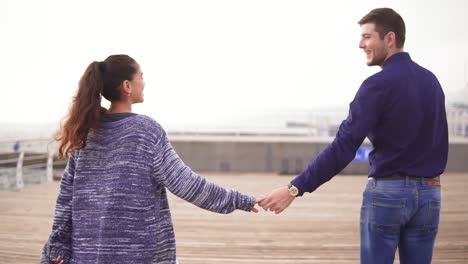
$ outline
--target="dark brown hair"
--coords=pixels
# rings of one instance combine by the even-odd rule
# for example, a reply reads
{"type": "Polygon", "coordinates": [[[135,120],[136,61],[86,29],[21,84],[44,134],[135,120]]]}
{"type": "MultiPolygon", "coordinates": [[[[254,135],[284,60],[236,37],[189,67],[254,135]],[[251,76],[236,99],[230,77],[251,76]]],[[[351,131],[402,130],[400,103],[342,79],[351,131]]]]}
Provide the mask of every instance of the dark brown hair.
{"type": "Polygon", "coordinates": [[[88,66],[80,80],[77,93],[72,102],[69,113],[64,124],[55,136],[55,140],[59,141],[58,158],[68,157],[74,151],[79,148],[85,147],[88,133],[90,129],[97,127],[100,116],[107,110],[101,106],[101,96],[112,102],[122,100],[121,87],[122,83],[126,80],[132,80],[138,66],[135,60],[127,55],[112,55],[101,62],[94,61],[88,66]]]}
{"type": "Polygon", "coordinates": [[[405,24],[401,16],[391,8],[378,8],[371,11],[361,19],[357,24],[361,25],[369,23],[374,23],[376,32],[378,32],[381,39],[383,39],[388,32],[394,32],[396,36],[396,47],[401,48],[404,46],[406,29],[405,28],[405,24]]]}

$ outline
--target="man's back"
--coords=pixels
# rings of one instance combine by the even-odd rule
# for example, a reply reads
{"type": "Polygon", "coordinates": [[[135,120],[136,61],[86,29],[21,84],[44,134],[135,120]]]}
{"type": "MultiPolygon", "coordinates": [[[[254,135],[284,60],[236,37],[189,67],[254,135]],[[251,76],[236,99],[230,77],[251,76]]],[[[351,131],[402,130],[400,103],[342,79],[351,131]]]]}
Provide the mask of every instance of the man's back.
{"type": "Polygon", "coordinates": [[[437,79],[432,73],[412,61],[407,53],[402,52],[394,55],[386,61],[382,71],[370,77],[365,83],[369,82],[371,86],[375,85],[375,89],[381,89],[383,94],[381,103],[379,120],[374,128],[370,130],[368,137],[372,142],[374,150],[370,155],[371,169],[368,176],[377,177],[383,177],[397,173],[413,176],[419,176],[432,177],[441,174],[444,170],[447,162],[448,144],[447,124],[443,92],[437,79]]]}

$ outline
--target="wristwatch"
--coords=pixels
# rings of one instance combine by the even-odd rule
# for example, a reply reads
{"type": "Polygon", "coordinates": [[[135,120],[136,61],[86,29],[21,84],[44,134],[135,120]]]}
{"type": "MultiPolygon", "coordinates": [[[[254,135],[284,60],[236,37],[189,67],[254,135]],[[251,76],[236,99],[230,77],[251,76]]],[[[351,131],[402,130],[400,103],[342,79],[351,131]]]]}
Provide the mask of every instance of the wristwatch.
{"type": "Polygon", "coordinates": [[[288,186],[289,195],[293,197],[297,197],[297,196],[299,193],[299,189],[295,186],[290,183],[288,186]]]}

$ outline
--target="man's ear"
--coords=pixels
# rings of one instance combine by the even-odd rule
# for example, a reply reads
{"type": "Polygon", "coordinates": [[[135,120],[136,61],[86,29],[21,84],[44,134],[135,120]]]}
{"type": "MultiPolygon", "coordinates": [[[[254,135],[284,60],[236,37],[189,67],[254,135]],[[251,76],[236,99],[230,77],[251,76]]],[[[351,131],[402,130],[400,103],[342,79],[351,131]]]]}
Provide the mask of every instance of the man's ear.
{"type": "Polygon", "coordinates": [[[388,32],[384,38],[384,41],[387,48],[395,48],[396,46],[396,36],[394,32],[390,31],[391,32],[388,32]]]}

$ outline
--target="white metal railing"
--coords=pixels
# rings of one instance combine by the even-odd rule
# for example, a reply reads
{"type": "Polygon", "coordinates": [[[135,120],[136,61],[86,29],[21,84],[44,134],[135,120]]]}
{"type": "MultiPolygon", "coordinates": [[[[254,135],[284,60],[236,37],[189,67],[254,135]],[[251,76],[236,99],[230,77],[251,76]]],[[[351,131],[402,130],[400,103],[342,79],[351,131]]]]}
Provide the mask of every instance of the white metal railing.
{"type": "Polygon", "coordinates": [[[28,183],[32,183],[53,182],[53,167],[54,153],[52,150],[46,154],[42,154],[30,156],[25,156],[25,151],[17,153],[19,157],[2,160],[0,160],[0,184],[2,189],[22,189],[25,185],[25,177],[28,177],[28,183]],[[33,164],[25,165],[25,161],[40,161],[33,164]]]}

